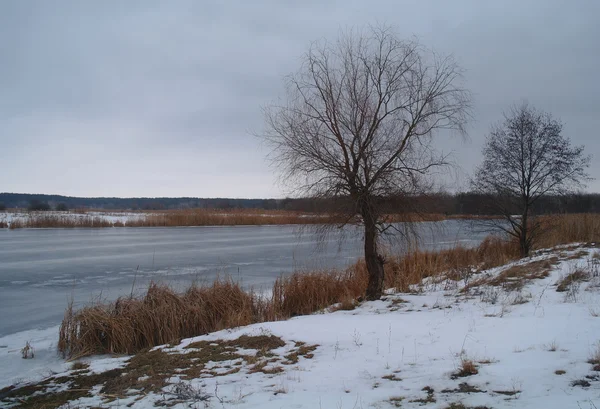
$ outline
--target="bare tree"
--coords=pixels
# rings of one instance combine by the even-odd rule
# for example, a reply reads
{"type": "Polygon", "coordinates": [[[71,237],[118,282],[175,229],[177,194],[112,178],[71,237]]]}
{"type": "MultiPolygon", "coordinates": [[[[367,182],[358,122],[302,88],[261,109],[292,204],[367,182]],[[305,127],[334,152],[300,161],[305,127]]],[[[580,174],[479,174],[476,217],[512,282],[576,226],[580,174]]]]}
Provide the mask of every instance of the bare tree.
{"type": "Polygon", "coordinates": [[[280,165],[285,179],[298,187],[300,192],[311,197],[338,197],[345,206],[339,210],[346,223],[357,222],[364,224],[364,253],[369,279],[366,295],[368,299],[379,299],[383,292],[384,260],[378,246],[381,234],[392,225],[385,223],[380,206],[381,198],[406,195],[418,190],[421,182],[434,168],[446,164],[446,157],[433,150],[432,137],[435,130],[448,129],[463,132],[469,113],[470,93],[461,86],[461,71],[451,57],[436,55],[416,42],[399,39],[390,28],[381,27],[342,33],[335,43],[323,41],[314,44],[304,57],[300,69],[288,78],[284,103],[271,105],[265,109],[266,129],[264,136],[273,149],[273,158],[280,165]]]}
{"type": "Polygon", "coordinates": [[[522,257],[528,256],[534,242],[541,232],[542,225],[532,212],[533,206],[541,197],[570,193],[582,187],[582,182],[589,179],[586,171],[590,162],[590,157],[584,155],[584,146],[572,147],[569,138],[562,135],[562,124],[547,113],[541,112],[524,103],[518,106],[513,106],[504,116],[504,121],[492,127],[483,150],[484,161],[476,171],[472,186],[476,192],[483,194],[485,204],[504,218],[500,220],[490,220],[485,223],[504,232],[518,240],[522,257]]]}

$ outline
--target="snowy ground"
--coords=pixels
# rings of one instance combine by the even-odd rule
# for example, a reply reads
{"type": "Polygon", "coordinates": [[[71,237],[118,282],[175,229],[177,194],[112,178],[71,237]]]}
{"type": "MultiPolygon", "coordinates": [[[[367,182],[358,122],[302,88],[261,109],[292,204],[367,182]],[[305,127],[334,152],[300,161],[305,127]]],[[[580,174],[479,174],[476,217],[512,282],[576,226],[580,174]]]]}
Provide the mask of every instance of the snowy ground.
{"type": "MultiPolygon", "coordinates": [[[[145,407],[173,405],[177,408],[457,408],[600,408],[600,368],[587,362],[597,353],[600,360],[600,253],[596,248],[564,248],[503,267],[472,275],[464,273],[460,281],[429,280],[414,294],[390,293],[384,300],[363,303],[354,310],[329,312],[278,322],[258,324],[185,340],[181,344],[139,355],[130,361],[123,357],[86,359],[90,366],[81,365],[80,373],[97,377],[99,384],[91,389],[92,395],[70,403],[69,407],[145,407]],[[577,270],[584,274],[558,292],[557,283],[577,270]],[[476,373],[459,373],[467,361],[472,361],[476,373]],[[520,271],[519,276],[507,275],[507,271],[520,271]],[[157,386],[157,381],[167,378],[166,384],[157,386]],[[104,379],[101,372],[113,369],[104,379]],[[253,341],[265,343],[259,349],[253,341]],[[522,281],[527,274],[532,280],[522,281]]],[[[68,365],[53,356],[54,340],[48,333],[32,333],[0,340],[0,388],[16,381],[23,383],[37,379],[51,371],[65,371],[68,365]],[[29,338],[36,351],[35,359],[21,360],[19,349],[29,338]]],[[[60,379],[45,386],[59,392],[69,386],[81,388],[82,381],[60,379]]],[[[6,393],[0,390],[0,405],[7,404],[6,393]]],[[[55,376],[74,375],[72,371],[55,376]]]]}
{"type": "Polygon", "coordinates": [[[143,213],[127,212],[104,212],[92,211],[81,213],[74,211],[63,212],[53,211],[36,212],[18,211],[0,211],[0,225],[6,224],[9,226],[14,221],[24,221],[33,216],[37,216],[58,217],[70,220],[74,220],[94,218],[98,217],[112,223],[125,223],[128,221],[137,220],[147,215],[143,213]]]}

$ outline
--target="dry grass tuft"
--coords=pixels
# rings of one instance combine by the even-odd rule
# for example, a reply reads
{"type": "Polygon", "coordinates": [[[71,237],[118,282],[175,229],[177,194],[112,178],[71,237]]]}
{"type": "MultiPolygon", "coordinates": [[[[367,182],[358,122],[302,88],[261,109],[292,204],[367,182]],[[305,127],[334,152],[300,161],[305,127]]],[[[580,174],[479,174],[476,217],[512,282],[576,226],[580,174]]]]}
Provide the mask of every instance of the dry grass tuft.
{"type": "Polygon", "coordinates": [[[466,377],[478,374],[477,366],[472,360],[465,358],[461,358],[461,362],[459,367],[456,372],[455,371],[450,378],[455,379],[462,377],[466,377]]]}
{"type": "Polygon", "coordinates": [[[565,292],[569,290],[573,284],[579,282],[588,281],[590,278],[589,272],[583,269],[579,268],[573,271],[559,281],[557,284],[556,292],[565,292]]]}
{"type": "Polygon", "coordinates": [[[23,359],[33,359],[35,356],[35,350],[29,341],[28,342],[27,340],[25,345],[21,350],[21,355],[23,359]]]}

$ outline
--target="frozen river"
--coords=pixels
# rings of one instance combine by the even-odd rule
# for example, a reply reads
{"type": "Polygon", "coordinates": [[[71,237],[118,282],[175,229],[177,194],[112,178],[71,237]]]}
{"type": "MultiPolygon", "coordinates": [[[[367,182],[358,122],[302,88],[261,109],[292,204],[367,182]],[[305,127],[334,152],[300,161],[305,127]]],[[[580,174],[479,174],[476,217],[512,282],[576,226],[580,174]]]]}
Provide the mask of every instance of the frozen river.
{"type": "MultiPolygon", "coordinates": [[[[237,226],[233,227],[64,229],[0,229],[0,337],[24,330],[49,327],[60,322],[68,300],[73,296],[77,305],[96,299],[111,299],[131,293],[133,285],[137,293],[153,280],[180,287],[193,281],[210,282],[217,276],[230,277],[256,289],[268,289],[278,276],[300,269],[343,267],[355,261],[361,254],[361,230],[346,229],[345,239],[340,241],[337,235],[332,235],[323,242],[316,233],[304,232],[300,234],[296,226],[237,226]]],[[[420,224],[422,248],[448,247],[455,244],[476,245],[485,237],[483,233],[474,232],[467,221],[446,221],[420,224]]]]}

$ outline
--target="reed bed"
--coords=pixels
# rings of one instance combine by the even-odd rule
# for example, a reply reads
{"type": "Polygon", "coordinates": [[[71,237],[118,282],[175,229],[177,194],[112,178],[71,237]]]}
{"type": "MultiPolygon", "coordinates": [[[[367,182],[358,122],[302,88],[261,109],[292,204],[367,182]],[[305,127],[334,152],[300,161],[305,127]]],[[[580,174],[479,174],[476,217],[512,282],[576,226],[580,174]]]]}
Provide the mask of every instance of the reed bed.
{"type": "MultiPolygon", "coordinates": [[[[99,211],[92,214],[86,209],[78,209],[68,213],[52,214],[33,212],[27,213],[24,217],[16,218],[10,223],[0,224],[0,227],[8,227],[12,229],[25,228],[75,228],[79,227],[92,228],[119,227],[176,227],[209,226],[262,225],[293,225],[338,224],[347,221],[341,215],[322,213],[305,213],[292,211],[278,210],[232,209],[192,209],[145,212],[141,211],[135,212],[135,216],[120,220],[112,221],[108,219],[99,211]]],[[[440,221],[448,219],[467,219],[471,216],[451,215],[446,215],[435,213],[420,214],[416,213],[387,214],[384,219],[390,223],[436,221],[440,221]]],[[[105,212],[108,216],[120,215],[118,211],[105,212]]]]}
{"type": "Polygon", "coordinates": [[[14,219],[10,224],[10,229],[27,228],[88,228],[113,227],[114,223],[99,216],[70,217],[67,215],[43,214],[32,214],[24,218],[14,219]]]}
{"type": "Polygon", "coordinates": [[[289,276],[279,278],[274,284],[271,301],[271,309],[278,320],[300,315],[306,315],[338,303],[353,301],[364,294],[367,286],[367,274],[366,269],[351,267],[343,271],[336,270],[313,272],[297,272],[289,276]]]}
{"type": "MultiPolygon", "coordinates": [[[[367,274],[364,261],[360,261],[344,270],[299,272],[275,280],[270,297],[260,296],[252,291],[245,291],[236,283],[230,280],[217,280],[210,285],[192,285],[185,293],[178,293],[166,286],[152,283],[143,297],[125,297],[111,303],[89,305],[75,312],[71,303],[68,307],[60,329],[58,349],[66,357],[74,358],[92,354],[113,353],[134,353],[151,347],[218,330],[267,321],[282,320],[295,316],[309,314],[338,303],[346,304],[364,295],[367,284],[367,274]]],[[[475,248],[457,247],[439,251],[426,251],[416,250],[403,256],[388,256],[385,266],[385,284],[387,288],[395,287],[397,291],[408,291],[427,277],[443,276],[458,279],[466,271],[491,268],[520,258],[517,244],[492,235],[475,248]]],[[[538,245],[549,247],[570,242],[597,242],[600,232],[600,215],[566,215],[547,220],[556,229],[544,236],[538,245]]]]}
{"type": "MultiPolygon", "coordinates": [[[[165,285],[151,284],[143,297],[123,297],[112,303],[96,304],[74,311],[72,304],[68,306],[60,329],[58,349],[66,357],[74,358],[93,354],[112,353],[134,353],[147,348],[218,330],[267,321],[287,319],[291,317],[313,313],[334,304],[351,302],[365,294],[367,283],[367,272],[362,261],[344,270],[309,272],[299,272],[277,279],[268,298],[262,297],[251,291],[245,291],[236,283],[230,280],[217,280],[211,285],[192,285],[185,293],[178,293],[165,285]]],[[[424,277],[471,264],[498,263],[510,256],[499,256],[508,247],[500,240],[488,240],[476,249],[459,248],[440,252],[417,252],[390,260],[386,265],[386,285],[404,288],[417,283],[424,277]]]]}
{"type": "Polygon", "coordinates": [[[131,354],[150,347],[177,341],[182,338],[273,319],[267,310],[269,306],[253,293],[244,291],[239,285],[229,280],[216,280],[211,286],[192,285],[185,293],[178,293],[167,286],[152,283],[143,297],[122,297],[111,303],[100,303],[86,307],[79,311],[74,311],[72,303],[68,306],[60,328],[58,350],[66,357],[78,357],[101,353],[122,353],[131,354]]]}
{"type": "Polygon", "coordinates": [[[577,242],[590,243],[596,243],[600,242],[600,214],[596,213],[587,213],[583,214],[566,214],[540,217],[541,221],[541,231],[543,232],[534,244],[538,248],[546,248],[558,245],[577,242]]]}
{"type": "Polygon", "coordinates": [[[479,246],[472,248],[461,246],[456,246],[450,249],[435,251],[428,251],[416,250],[406,255],[398,257],[391,257],[385,266],[385,283],[387,287],[394,287],[398,291],[405,292],[410,291],[410,286],[421,283],[426,278],[443,274],[457,279],[464,271],[475,269],[486,269],[505,264],[519,258],[519,250],[517,244],[512,241],[507,241],[500,237],[490,236],[483,241],[479,246]]]}
{"type": "MultiPolygon", "coordinates": [[[[92,228],[121,227],[158,227],[213,226],[297,224],[303,225],[339,223],[342,219],[335,215],[302,213],[286,211],[229,210],[207,209],[190,209],[147,213],[142,212],[124,220],[113,221],[106,218],[101,214],[93,214],[77,212],[62,214],[29,213],[23,217],[15,218],[10,224],[0,225],[11,229],[26,228],[75,228],[79,227],[92,228]]],[[[107,215],[111,216],[115,214],[111,212],[107,215]]]]}
{"type": "Polygon", "coordinates": [[[333,215],[300,213],[288,211],[273,211],[237,210],[199,209],[190,209],[156,213],[152,213],[134,220],[129,220],[124,224],[128,227],[159,227],[182,226],[220,226],[243,225],[300,224],[321,224],[339,222],[340,218],[333,215]]]}

